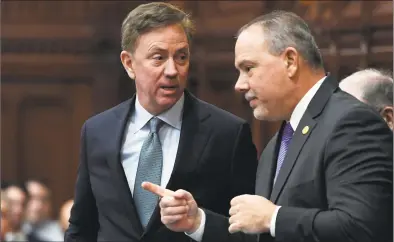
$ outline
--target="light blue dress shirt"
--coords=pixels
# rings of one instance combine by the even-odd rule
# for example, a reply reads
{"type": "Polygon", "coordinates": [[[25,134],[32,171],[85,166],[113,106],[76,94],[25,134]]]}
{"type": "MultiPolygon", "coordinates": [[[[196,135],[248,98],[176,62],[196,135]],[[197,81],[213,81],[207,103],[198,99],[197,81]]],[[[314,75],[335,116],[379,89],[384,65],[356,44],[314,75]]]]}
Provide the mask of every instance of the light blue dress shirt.
{"type": "MultiPolygon", "coordinates": [[[[124,141],[121,152],[121,160],[131,193],[133,194],[135,179],[137,171],[141,148],[150,131],[149,128],[148,122],[154,115],[151,114],[143,108],[138,100],[138,93],[137,95],[135,105],[135,110],[132,114],[126,128],[126,132],[124,141]]],[[[178,148],[182,123],[182,117],[184,102],[184,94],[178,101],[178,102],[165,112],[156,117],[164,121],[164,123],[159,132],[159,137],[162,145],[163,157],[163,165],[161,181],[161,187],[166,187],[170,179],[173,169],[178,148]]]]}

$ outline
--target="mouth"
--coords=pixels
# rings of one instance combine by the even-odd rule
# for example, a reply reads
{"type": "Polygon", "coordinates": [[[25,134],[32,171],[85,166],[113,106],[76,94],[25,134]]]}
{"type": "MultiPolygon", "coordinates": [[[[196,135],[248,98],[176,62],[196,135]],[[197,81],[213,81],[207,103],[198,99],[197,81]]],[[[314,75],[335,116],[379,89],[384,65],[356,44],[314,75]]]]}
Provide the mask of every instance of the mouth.
{"type": "Polygon", "coordinates": [[[160,86],[161,89],[168,90],[174,90],[178,88],[180,86],[176,85],[168,85],[164,86],[160,86]]]}
{"type": "Polygon", "coordinates": [[[257,98],[253,97],[245,97],[245,99],[249,102],[257,98]]]}
{"type": "Polygon", "coordinates": [[[254,108],[257,104],[256,105],[257,99],[258,98],[251,98],[248,100],[249,102],[250,107],[254,108]]]}

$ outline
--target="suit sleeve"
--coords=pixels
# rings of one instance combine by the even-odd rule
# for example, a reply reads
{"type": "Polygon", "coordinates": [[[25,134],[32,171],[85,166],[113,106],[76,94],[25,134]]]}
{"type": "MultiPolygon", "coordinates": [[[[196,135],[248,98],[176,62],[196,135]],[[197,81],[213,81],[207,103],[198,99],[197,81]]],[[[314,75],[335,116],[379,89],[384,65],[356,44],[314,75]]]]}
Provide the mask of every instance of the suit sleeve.
{"type": "Polygon", "coordinates": [[[393,172],[393,138],[392,133],[377,113],[366,108],[358,108],[346,114],[337,124],[331,135],[327,140],[324,155],[324,174],[326,185],[326,194],[329,208],[325,210],[291,207],[280,207],[277,217],[275,241],[317,241],[322,242],[345,241],[392,241],[393,217],[393,192],[392,188],[393,172]]]}
{"type": "MultiPolygon", "coordinates": [[[[257,152],[252,140],[252,137],[249,125],[245,123],[240,126],[235,144],[232,162],[231,173],[232,171],[232,182],[233,192],[230,197],[233,197],[244,194],[255,194],[255,187],[257,164],[257,152]]],[[[228,231],[229,226],[228,217],[226,217],[208,210],[204,210],[206,214],[206,222],[202,242],[257,242],[257,236],[248,235],[241,233],[230,234],[228,231]]]]}
{"type": "Polygon", "coordinates": [[[81,139],[80,160],[79,164],[73,205],[69,221],[69,226],[65,233],[65,242],[80,241],[97,241],[98,221],[98,213],[90,182],[87,161],[87,144],[86,123],[82,126],[81,139]]]}
{"type": "Polygon", "coordinates": [[[255,192],[256,175],[257,167],[257,152],[254,144],[253,143],[251,131],[249,125],[245,122],[240,128],[235,145],[232,162],[231,172],[232,174],[232,181],[233,193],[231,197],[233,197],[245,194],[254,194],[255,192]]]}

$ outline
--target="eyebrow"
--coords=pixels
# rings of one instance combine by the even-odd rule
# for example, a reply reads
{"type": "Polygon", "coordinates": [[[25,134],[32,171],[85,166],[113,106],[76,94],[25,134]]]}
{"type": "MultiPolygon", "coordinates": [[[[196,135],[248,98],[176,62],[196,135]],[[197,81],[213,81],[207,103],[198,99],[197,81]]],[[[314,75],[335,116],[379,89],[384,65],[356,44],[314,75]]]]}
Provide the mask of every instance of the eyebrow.
{"type": "MultiPolygon", "coordinates": [[[[154,52],[158,51],[160,52],[164,52],[168,51],[168,50],[161,48],[157,46],[155,46],[151,47],[149,50],[148,48],[148,52],[154,52]]],[[[177,50],[176,49],[176,53],[181,52],[188,52],[188,47],[186,46],[181,48],[177,50]]]]}
{"type": "Polygon", "coordinates": [[[245,68],[243,67],[249,64],[253,64],[253,62],[247,60],[243,60],[237,63],[235,63],[235,67],[238,69],[240,69],[245,68]]]}

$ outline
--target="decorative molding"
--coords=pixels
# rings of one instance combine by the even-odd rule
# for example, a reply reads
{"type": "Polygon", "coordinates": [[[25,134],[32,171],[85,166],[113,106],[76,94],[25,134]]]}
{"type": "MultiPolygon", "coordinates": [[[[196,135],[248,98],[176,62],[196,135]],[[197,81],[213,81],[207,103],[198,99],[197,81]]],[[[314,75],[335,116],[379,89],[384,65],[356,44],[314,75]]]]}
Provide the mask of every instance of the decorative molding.
{"type": "Polygon", "coordinates": [[[57,78],[49,76],[26,75],[18,75],[14,74],[16,75],[2,75],[1,78],[2,83],[6,84],[7,83],[36,83],[34,84],[43,83],[64,84],[68,84],[72,85],[77,83],[81,83],[89,85],[92,85],[95,81],[92,77],[86,76],[78,76],[66,78],[64,77],[57,78]]]}
{"type": "Polygon", "coordinates": [[[47,53],[58,54],[62,53],[73,54],[96,54],[105,53],[118,50],[118,48],[112,40],[106,39],[82,38],[59,38],[43,39],[9,38],[2,38],[2,54],[13,53],[11,54],[26,53],[39,53],[43,54],[47,53]]]}

